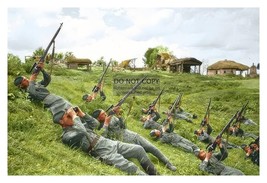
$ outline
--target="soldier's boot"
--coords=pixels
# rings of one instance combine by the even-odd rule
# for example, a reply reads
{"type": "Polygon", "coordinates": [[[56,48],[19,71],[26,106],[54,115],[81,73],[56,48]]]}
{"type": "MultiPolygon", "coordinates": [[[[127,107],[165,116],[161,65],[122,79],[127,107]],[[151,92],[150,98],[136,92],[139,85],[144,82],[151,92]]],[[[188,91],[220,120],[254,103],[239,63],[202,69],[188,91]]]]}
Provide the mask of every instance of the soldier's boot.
{"type": "Polygon", "coordinates": [[[143,168],[148,175],[160,175],[157,171],[155,167],[151,161],[149,160],[146,161],[141,163],[142,168],[143,168]]]}
{"type": "Polygon", "coordinates": [[[184,120],[188,121],[186,122],[192,123],[194,122],[190,119],[188,118],[184,120]]]}
{"type": "Polygon", "coordinates": [[[174,166],[173,166],[170,162],[166,164],[166,167],[172,171],[176,171],[178,169],[174,166]]]}
{"type": "Polygon", "coordinates": [[[144,175],[142,176],[148,175],[142,171],[138,168],[136,172],[136,175],[144,175]]]}

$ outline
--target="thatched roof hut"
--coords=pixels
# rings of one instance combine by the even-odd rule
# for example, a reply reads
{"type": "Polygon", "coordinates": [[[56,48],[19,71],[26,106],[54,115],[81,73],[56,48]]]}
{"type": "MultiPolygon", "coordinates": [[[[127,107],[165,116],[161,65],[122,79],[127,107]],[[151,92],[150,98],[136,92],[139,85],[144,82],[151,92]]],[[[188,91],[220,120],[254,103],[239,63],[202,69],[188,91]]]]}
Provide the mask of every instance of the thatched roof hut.
{"type": "Polygon", "coordinates": [[[72,69],[78,69],[78,67],[86,66],[87,70],[91,70],[91,66],[92,62],[90,59],[82,58],[69,58],[66,62],[67,68],[72,69]]]}
{"type": "Polygon", "coordinates": [[[236,74],[236,71],[240,71],[240,75],[241,74],[243,70],[244,71],[248,70],[249,68],[248,66],[241,64],[231,60],[221,60],[223,61],[219,61],[211,65],[207,68],[207,71],[208,75],[213,75],[220,74],[218,75],[229,74],[236,74]]]}
{"type": "Polygon", "coordinates": [[[90,59],[84,58],[71,58],[66,61],[68,63],[72,63],[87,64],[92,64],[92,61],[90,59]]]}
{"type": "Polygon", "coordinates": [[[227,69],[233,69],[242,70],[240,71],[248,70],[249,68],[248,66],[238,63],[234,61],[228,60],[222,60],[224,61],[219,61],[209,66],[208,69],[212,70],[227,69]]]}

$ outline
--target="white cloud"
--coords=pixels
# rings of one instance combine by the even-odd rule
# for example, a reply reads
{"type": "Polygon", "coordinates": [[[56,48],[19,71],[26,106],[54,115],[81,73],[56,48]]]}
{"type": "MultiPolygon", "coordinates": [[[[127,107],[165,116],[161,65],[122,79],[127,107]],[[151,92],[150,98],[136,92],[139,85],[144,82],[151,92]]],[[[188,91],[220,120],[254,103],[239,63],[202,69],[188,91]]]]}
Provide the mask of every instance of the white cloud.
{"type": "Polygon", "coordinates": [[[147,49],[155,46],[162,45],[167,47],[178,57],[194,57],[200,60],[205,59],[214,62],[219,58],[225,58],[239,61],[250,66],[254,62],[259,62],[259,9],[255,8],[62,8],[56,8],[52,9],[38,8],[10,8],[8,11],[8,51],[15,54],[20,54],[19,56],[24,59],[25,53],[29,54],[39,47],[47,48],[46,47],[61,22],[64,22],[62,29],[56,39],[56,48],[58,52],[64,52],[69,51],[73,52],[76,57],[85,57],[95,60],[103,56],[107,61],[111,58],[120,61],[134,57],[138,57],[140,61],[147,49]]]}

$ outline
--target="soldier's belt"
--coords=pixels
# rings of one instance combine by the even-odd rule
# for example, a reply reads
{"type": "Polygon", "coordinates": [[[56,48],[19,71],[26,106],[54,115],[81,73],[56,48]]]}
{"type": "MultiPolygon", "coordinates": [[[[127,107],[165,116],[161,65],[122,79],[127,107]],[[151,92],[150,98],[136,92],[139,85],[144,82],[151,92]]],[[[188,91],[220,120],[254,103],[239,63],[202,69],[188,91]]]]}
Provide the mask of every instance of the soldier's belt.
{"type": "Polygon", "coordinates": [[[93,140],[88,149],[89,154],[90,153],[100,138],[100,137],[98,134],[93,140]]]}

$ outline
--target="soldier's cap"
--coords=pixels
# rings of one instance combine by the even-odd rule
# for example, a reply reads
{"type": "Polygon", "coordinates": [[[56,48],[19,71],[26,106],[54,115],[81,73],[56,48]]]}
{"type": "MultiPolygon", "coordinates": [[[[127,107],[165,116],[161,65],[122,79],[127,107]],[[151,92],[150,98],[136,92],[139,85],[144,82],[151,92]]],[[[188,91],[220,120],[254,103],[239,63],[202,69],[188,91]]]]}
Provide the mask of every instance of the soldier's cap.
{"type": "Polygon", "coordinates": [[[244,151],[245,147],[247,147],[247,145],[245,144],[243,144],[240,146],[244,151]]]}
{"type": "Polygon", "coordinates": [[[59,111],[53,115],[53,122],[59,124],[61,119],[65,113],[65,110],[61,110],[59,111]]]}
{"type": "Polygon", "coordinates": [[[150,131],[150,136],[152,137],[156,136],[156,130],[154,129],[150,131]]]}
{"type": "Polygon", "coordinates": [[[88,100],[87,99],[89,95],[88,94],[84,94],[86,95],[83,95],[82,99],[84,100],[88,100]]]}
{"type": "Polygon", "coordinates": [[[200,149],[198,148],[193,151],[195,156],[198,156],[200,152],[200,149]]]}
{"type": "Polygon", "coordinates": [[[16,79],[15,77],[14,84],[16,86],[20,85],[23,79],[23,77],[22,76],[18,76],[16,79]]]}
{"type": "Polygon", "coordinates": [[[99,109],[95,110],[92,114],[92,118],[93,116],[96,120],[100,114],[100,113],[102,110],[103,109],[99,109]]]}

